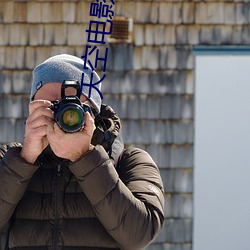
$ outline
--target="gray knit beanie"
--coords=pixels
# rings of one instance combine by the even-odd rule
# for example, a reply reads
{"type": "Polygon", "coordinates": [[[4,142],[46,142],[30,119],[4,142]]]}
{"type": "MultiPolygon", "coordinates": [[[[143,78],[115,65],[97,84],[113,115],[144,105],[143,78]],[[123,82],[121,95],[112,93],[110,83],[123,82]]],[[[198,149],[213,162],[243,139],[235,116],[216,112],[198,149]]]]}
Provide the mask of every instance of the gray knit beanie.
{"type": "MultiPolygon", "coordinates": [[[[84,61],[78,57],[66,54],[60,54],[62,55],[57,55],[49,58],[42,63],[37,66],[32,72],[33,76],[32,86],[30,96],[30,100],[33,100],[35,94],[37,90],[47,83],[53,82],[57,82],[61,83],[65,80],[77,80],[80,84],[82,77],[82,73],[84,73],[84,77],[83,82],[90,85],[91,73],[93,74],[92,84],[97,83],[100,79],[96,72],[92,70],[86,62],[86,66],[89,69],[84,69],[84,61]]],[[[101,101],[101,97],[97,90],[92,87],[91,92],[90,100],[98,112],[100,112],[101,101]]],[[[82,95],[83,93],[87,98],[89,94],[89,86],[82,86],[82,95]]],[[[101,82],[94,86],[100,90],[101,90],[101,82]]]]}

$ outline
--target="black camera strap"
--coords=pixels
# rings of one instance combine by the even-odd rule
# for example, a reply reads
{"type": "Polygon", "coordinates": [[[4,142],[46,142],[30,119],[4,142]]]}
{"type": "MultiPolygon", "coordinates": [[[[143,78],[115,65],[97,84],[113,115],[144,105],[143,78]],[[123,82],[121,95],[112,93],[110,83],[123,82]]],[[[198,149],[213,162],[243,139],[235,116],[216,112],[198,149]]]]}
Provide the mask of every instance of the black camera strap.
{"type": "Polygon", "coordinates": [[[96,113],[96,110],[92,108],[92,111],[95,117],[96,124],[97,122],[102,128],[104,132],[103,131],[104,138],[108,146],[108,150],[109,158],[114,160],[112,156],[112,148],[111,137],[111,133],[108,129],[104,121],[101,116],[97,111],[96,113]]]}

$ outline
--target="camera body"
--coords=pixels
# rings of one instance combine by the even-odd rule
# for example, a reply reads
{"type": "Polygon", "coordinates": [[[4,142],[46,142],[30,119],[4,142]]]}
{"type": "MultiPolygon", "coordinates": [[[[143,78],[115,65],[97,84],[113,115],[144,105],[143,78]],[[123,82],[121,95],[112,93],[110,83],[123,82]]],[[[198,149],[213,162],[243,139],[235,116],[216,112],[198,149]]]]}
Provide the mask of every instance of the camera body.
{"type": "Polygon", "coordinates": [[[80,92],[80,85],[78,81],[72,80],[66,80],[62,83],[61,92],[61,101],[53,101],[52,103],[51,110],[53,110],[55,114],[54,120],[63,131],[68,133],[72,133],[80,131],[84,126],[85,125],[86,117],[86,112],[92,113],[91,110],[90,106],[81,102],[80,97],[81,93],[80,92]],[[76,90],[76,95],[66,95],[66,89],[68,88],[72,88],[76,90]]]}

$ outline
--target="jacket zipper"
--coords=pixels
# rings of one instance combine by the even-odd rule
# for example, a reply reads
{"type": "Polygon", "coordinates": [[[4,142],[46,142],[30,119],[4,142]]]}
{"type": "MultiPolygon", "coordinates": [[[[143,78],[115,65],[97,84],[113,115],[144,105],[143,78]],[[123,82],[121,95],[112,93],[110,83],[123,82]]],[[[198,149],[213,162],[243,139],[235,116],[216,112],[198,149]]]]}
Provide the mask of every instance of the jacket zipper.
{"type": "Polygon", "coordinates": [[[57,246],[57,244],[59,233],[59,203],[58,199],[59,191],[59,187],[61,176],[61,158],[58,164],[57,169],[56,175],[57,173],[56,181],[55,198],[55,229],[53,237],[53,241],[52,248],[54,250],[56,250],[57,246]]]}

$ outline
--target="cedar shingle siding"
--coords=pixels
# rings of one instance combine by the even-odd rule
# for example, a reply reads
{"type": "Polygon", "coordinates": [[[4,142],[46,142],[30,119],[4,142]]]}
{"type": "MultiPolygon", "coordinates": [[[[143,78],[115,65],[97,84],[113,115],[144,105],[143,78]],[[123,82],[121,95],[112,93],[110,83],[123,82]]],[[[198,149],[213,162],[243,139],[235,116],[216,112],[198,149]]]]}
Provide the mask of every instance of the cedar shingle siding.
{"type": "MultiPolygon", "coordinates": [[[[148,249],[181,250],[192,250],[193,180],[193,167],[194,69],[194,57],[192,53],[193,46],[200,45],[250,45],[250,6],[248,2],[243,0],[219,1],[160,1],[127,1],[115,0],[115,16],[125,16],[134,18],[133,37],[133,44],[106,44],[109,49],[107,71],[107,76],[103,83],[104,102],[111,104],[120,115],[123,121],[123,131],[125,143],[136,145],[147,150],[153,157],[160,167],[166,191],[165,196],[166,200],[165,209],[166,223],[158,238],[148,249]]],[[[39,63],[50,56],[60,53],[69,53],[80,57],[84,55],[86,46],[89,20],[90,1],[73,0],[69,1],[51,0],[46,1],[30,0],[2,1],[0,3],[0,143],[16,140],[23,141],[25,116],[27,118],[31,75],[31,70],[39,63]]]]}

